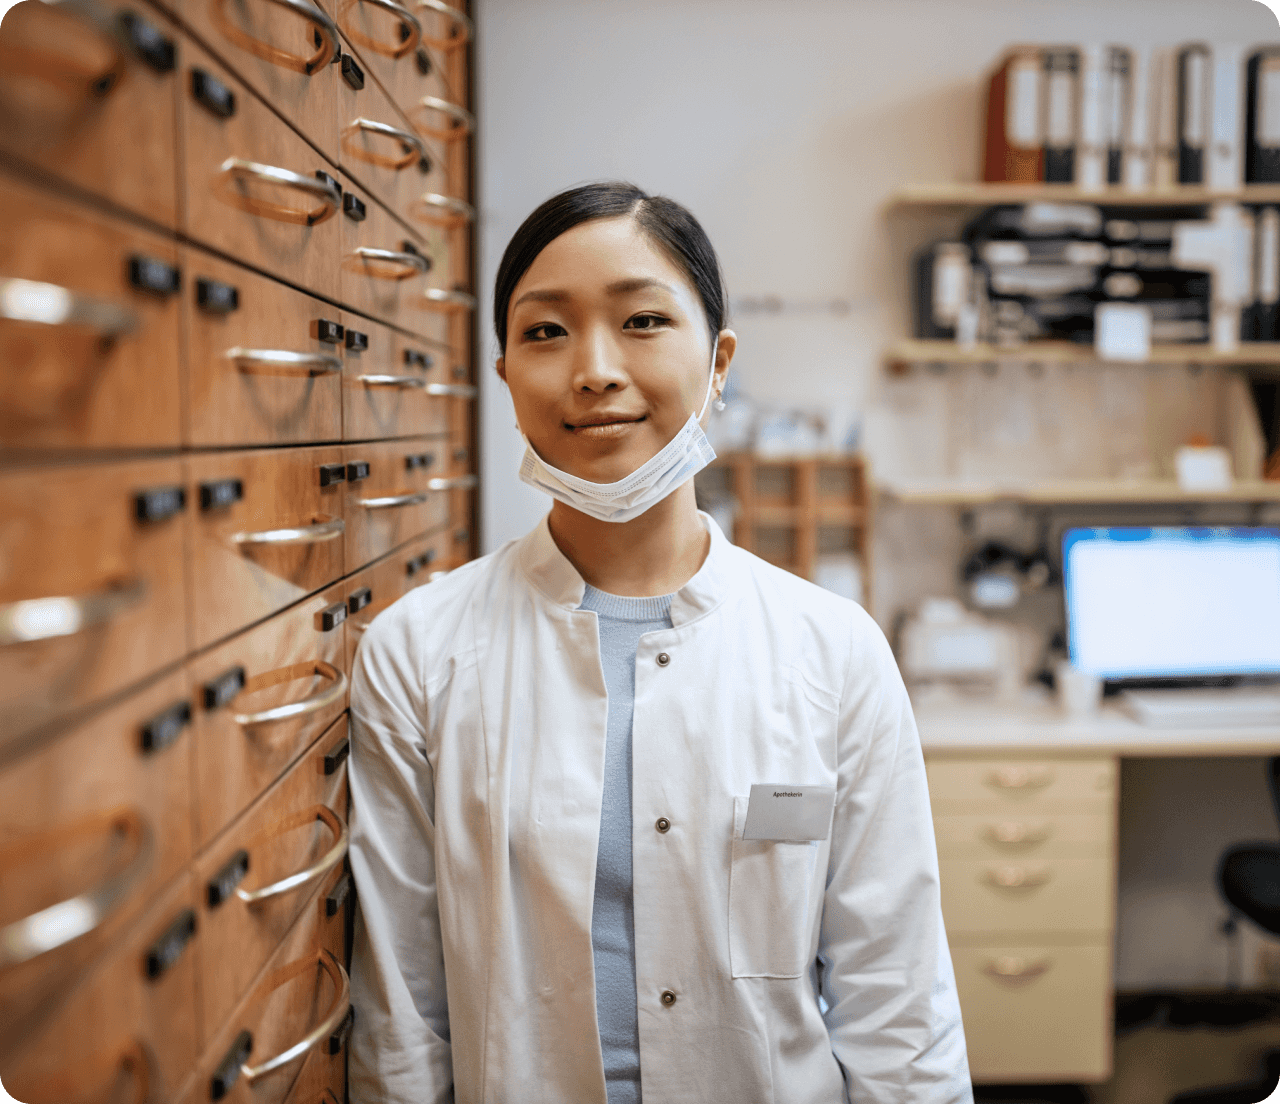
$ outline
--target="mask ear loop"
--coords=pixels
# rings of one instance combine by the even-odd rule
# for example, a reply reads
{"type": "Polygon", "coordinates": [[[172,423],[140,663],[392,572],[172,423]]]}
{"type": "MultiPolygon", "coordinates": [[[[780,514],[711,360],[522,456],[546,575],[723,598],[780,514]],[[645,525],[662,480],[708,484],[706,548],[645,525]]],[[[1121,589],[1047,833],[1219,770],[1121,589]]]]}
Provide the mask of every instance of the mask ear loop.
{"type": "MultiPolygon", "coordinates": [[[[718,349],[718,333],[713,342],[713,351],[707,391],[701,409],[695,419],[700,423],[708,405],[714,384],[714,379],[718,349]]],[[[724,409],[724,403],[717,398],[716,409],[724,409]]]]}

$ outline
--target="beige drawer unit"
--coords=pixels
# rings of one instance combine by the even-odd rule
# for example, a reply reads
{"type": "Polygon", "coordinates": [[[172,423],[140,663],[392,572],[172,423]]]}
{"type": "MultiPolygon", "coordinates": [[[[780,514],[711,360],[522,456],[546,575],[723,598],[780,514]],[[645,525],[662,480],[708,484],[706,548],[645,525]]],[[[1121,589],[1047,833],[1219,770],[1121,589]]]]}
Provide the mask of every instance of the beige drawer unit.
{"type": "Polygon", "coordinates": [[[188,41],[184,53],[180,115],[184,131],[184,230],[192,239],[301,288],[335,300],[339,294],[337,261],[340,235],[337,214],[343,202],[335,168],[209,54],[188,41]]]}
{"type": "Polygon", "coordinates": [[[1114,758],[1046,759],[1032,758],[958,758],[930,758],[927,763],[930,794],[935,812],[980,812],[1027,809],[1109,813],[1114,809],[1118,767],[1114,758]]]}
{"type": "MultiPolygon", "coordinates": [[[[178,223],[177,167],[173,153],[176,140],[177,63],[181,48],[177,30],[167,18],[143,2],[107,3],[100,8],[24,3],[7,10],[0,33],[0,149],[103,199],[171,229],[178,223]]],[[[10,247],[17,239],[6,233],[2,238],[10,247]]]]}
{"type": "Polygon", "coordinates": [[[346,475],[341,446],[321,446],[203,454],[190,459],[191,494],[197,515],[193,520],[191,605],[194,645],[202,647],[274,613],[343,576],[344,486],[346,475]]]}
{"type": "Polygon", "coordinates": [[[1110,855],[1115,845],[1115,822],[1105,813],[1054,813],[1038,815],[1033,811],[1005,812],[989,814],[952,814],[934,815],[934,826],[939,857],[949,859],[986,859],[996,861],[1073,857],[1104,857],[1110,855]]]}
{"type": "Polygon", "coordinates": [[[0,472],[0,705],[6,719],[0,746],[13,742],[38,726],[131,685],[181,657],[186,647],[183,552],[189,515],[182,461],[169,459],[17,469],[0,472]]]}
{"type": "Polygon", "coordinates": [[[288,768],[343,711],[348,703],[348,676],[344,626],[347,610],[344,587],[339,583],[190,661],[190,677],[197,699],[195,759],[197,846],[204,847],[288,768]]]}
{"type": "Polygon", "coordinates": [[[419,438],[344,446],[348,477],[346,489],[346,562],[349,574],[410,540],[442,526],[448,520],[448,478],[445,474],[447,439],[419,438]]]}
{"type": "Polygon", "coordinates": [[[447,368],[451,355],[438,346],[389,327],[348,315],[348,330],[355,332],[346,356],[343,380],[343,437],[348,441],[407,436],[440,436],[449,432],[450,399],[459,394],[475,393],[449,381],[447,368]]]}
{"type": "Polygon", "coordinates": [[[1114,922],[1114,866],[1110,855],[1093,858],[945,859],[939,860],[943,913],[949,935],[1019,931],[1075,931],[1110,932],[1114,922]]]}
{"type": "MultiPolygon", "coordinates": [[[[203,1022],[216,1025],[224,1021],[322,881],[341,868],[347,851],[347,719],[341,716],[273,786],[205,852],[196,865],[196,879],[201,897],[200,907],[202,974],[201,1007],[203,1022]]],[[[348,893],[351,882],[339,879],[338,893],[348,893]]],[[[338,909],[343,902],[333,894],[328,908],[338,909]]]]}
{"type": "Polygon", "coordinates": [[[333,62],[342,45],[333,19],[307,0],[281,3],[274,0],[180,0],[183,18],[206,47],[287,120],[333,164],[338,160],[338,94],[340,67],[333,62]]]}
{"type": "Polygon", "coordinates": [[[181,274],[175,242],[125,221],[54,197],[49,192],[0,173],[0,238],[5,244],[0,263],[0,383],[5,397],[0,406],[0,448],[42,449],[176,447],[180,442],[179,336],[181,274]]]}
{"type": "Polygon", "coordinates": [[[194,248],[185,253],[190,285],[184,298],[184,325],[186,336],[188,414],[187,439],[195,447],[335,441],[342,437],[342,388],[345,333],[339,309],[278,282],[194,248]]]}
{"type": "Polygon", "coordinates": [[[1111,957],[1109,945],[1091,944],[994,944],[951,948],[965,1031],[971,1076],[976,1083],[1104,1081],[1111,1073],[1112,1000],[1111,989],[1111,957]]]}
{"type": "Polygon", "coordinates": [[[7,1091],[26,1104],[66,1104],[70,1101],[165,1101],[174,1099],[187,1078],[199,1051],[196,999],[197,976],[195,946],[199,939],[191,881],[185,873],[123,934],[104,961],[94,967],[62,1006],[34,1026],[21,1045],[0,1059],[0,1075],[7,1091]]]}

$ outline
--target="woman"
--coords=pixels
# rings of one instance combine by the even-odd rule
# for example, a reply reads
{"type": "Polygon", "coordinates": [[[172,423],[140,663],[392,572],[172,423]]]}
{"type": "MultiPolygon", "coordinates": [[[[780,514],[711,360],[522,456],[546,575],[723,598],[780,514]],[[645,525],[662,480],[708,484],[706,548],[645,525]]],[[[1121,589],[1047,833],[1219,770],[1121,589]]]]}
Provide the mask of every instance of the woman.
{"type": "Polygon", "coordinates": [[[348,1075],[353,1102],[522,1101],[572,1104],[950,1102],[971,1100],[962,1030],[939,906],[937,867],[922,757],[907,698],[884,637],[860,608],[734,548],[695,504],[692,476],[713,456],[699,426],[735,355],[717,259],[698,222],[678,204],[623,184],[600,184],[556,195],[529,217],[508,246],[495,283],[498,366],[528,445],[520,477],[554,496],[550,514],[531,534],[405,597],[374,621],[358,652],[352,695],[352,862],[361,901],[351,976],[356,1015],[348,1075]]]}

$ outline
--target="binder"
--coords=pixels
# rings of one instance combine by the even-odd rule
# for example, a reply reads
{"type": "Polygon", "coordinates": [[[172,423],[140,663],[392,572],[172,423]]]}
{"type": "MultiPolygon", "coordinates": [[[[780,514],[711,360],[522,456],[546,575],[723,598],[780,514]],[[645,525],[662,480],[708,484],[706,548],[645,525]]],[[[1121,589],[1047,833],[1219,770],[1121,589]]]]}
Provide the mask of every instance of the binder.
{"type": "Polygon", "coordinates": [[[983,180],[990,182],[1036,182],[1043,178],[1042,109],[1041,105],[1043,77],[1039,48],[1023,46],[1010,49],[988,82],[983,180]]]}
{"type": "Polygon", "coordinates": [[[1129,51],[1128,96],[1127,124],[1124,131],[1123,162],[1120,181],[1126,190],[1133,192],[1145,192],[1154,184],[1154,166],[1156,122],[1155,112],[1158,102],[1158,89],[1156,85],[1157,56],[1151,48],[1139,48],[1129,51]]]}
{"type": "Polygon", "coordinates": [[[954,339],[957,335],[957,325],[964,308],[971,302],[973,278],[969,246],[956,242],[939,242],[924,247],[916,257],[916,337],[928,339],[954,339]]]}
{"type": "Polygon", "coordinates": [[[1206,182],[1206,149],[1211,131],[1212,75],[1212,55],[1209,47],[1203,44],[1192,44],[1179,49],[1176,62],[1177,106],[1176,136],[1178,159],[1177,183],[1186,184],[1202,184],[1206,182]]]}
{"type": "Polygon", "coordinates": [[[1128,130],[1132,116],[1132,85],[1133,59],[1131,51],[1125,48],[1112,46],[1107,48],[1104,94],[1104,135],[1106,151],[1106,181],[1109,186],[1122,184],[1124,160],[1128,145],[1128,130]]]}
{"type": "Polygon", "coordinates": [[[1178,107],[1178,62],[1176,52],[1170,49],[1153,50],[1150,75],[1152,135],[1152,187],[1156,189],[1171,187],[1179,181],[1178,107]]]}
{"type": "Polygon", "coordinates": [[[1243,182],[1242,130],[1244,81],[1243,62],[1244,50],[1239,44],[1214,44],[1212,58],[1212,101],[1211,126],[1206,183],[1214,190],[1238,190],[1243,182]]]}
{"type": "Polygon", "coordinates": [[[1248,57],[1246,67],[1245,180],[1249,183],[1280,183],[1280,46],[1268,46],[1257,50],[1248,57]]]}
{"type": "Polygon", "coordinates": [[[1280,209],[1270,205],[1257,214],[1255,241],[1255,278],[1256,300],[1253,306],[1250,340],[1275,341],[1280,333],[1280,209]]]}
{"type": "Polygon", "coordinates": [[[1100,190],[1106,181],[1107,165],[1106,131],[1108,110],[1108,47],[1088,44],[1080,50],[1079,105],[1077,112],[1078,128],[1074,177],[1077,185],[1084,190],[1100,190]]]}
{"type": "Polygon", "coordinates": [[[1044,110],[1044,178],[1046,182],[1072,183],[1075,179],[1075,148],[1079,128],[1077,115],[1080,104],[1080,51],[1073,47],[1054,47],[1043,50],[1043,61],[1045,77],[1044,110]]]}

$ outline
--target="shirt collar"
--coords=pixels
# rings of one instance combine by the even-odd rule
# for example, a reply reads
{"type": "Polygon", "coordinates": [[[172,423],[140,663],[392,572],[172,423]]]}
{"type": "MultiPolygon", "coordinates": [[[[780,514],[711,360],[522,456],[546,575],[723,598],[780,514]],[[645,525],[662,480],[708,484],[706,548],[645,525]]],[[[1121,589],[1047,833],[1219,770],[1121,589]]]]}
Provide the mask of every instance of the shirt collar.
{"type": "MultiPolygon", "coordinates": [[[[586,583],[550,536],[547,514],[521,541],[517,557],[527,580],[552,603],[574,611],[582,605],[586,583]]],[[[672,601],[670,614],[673,626],[677,627],[709,612],[722,602],[728,591],[733,549],[714,520],[706,512],[699,511],[699,516],[711,539],[708,555],[697,573],[677,592],[672,601]]]]}

